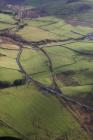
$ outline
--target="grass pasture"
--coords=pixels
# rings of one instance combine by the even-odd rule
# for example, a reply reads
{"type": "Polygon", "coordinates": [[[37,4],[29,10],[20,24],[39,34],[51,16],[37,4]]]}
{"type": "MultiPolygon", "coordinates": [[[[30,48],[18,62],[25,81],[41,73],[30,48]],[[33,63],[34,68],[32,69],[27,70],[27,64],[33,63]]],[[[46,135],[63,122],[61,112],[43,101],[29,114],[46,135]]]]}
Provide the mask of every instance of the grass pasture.
{"type": "Polygon", "coordinates": [[[86,134],[83,131],[78,124],[73,118],[71,114],[62,106],[60,104],[56,98],[50,95],[48,96],[46,96],[36,90],[38,89],[32,85],[28,85],[30,86],[24,86],[16,88],[7,89],[0,92],[0,97],[1,95],[0,102],[1,106],[0,107],[0,111],[3,112],[1,118],[5,120],[4,121],[10,124],[20,132],[26,136],[33,139],[33,140],[37,137],[42,140],[45,139],[49,140],[51,139],[55,139],[59,137],[60,137],[64,138],[67,133],[69,139],[73,140],[75,139],[76,140],[76,136],[80,138],[82,140],[88,140],[88,138],[86,134]],[[4,112],[8,115],[6,116],[5,114],[4,116],[4,112]],[[15,113],[16,111],[16,115],[15,113]]]}
{"type": "MultiPolygon", "coordinates": [[[[61,104],[55,96],[41,90],[37,88],[33,83],[28,84],[16,87],[16,86],[4,89],[0,89],[0,119],[11,126],[18,131],[16,132],[11,129],[4,127],[2,128],[0,124],[0,136],[17,136],[25,139],[38,140],[53,140],[64,139],[68,138],[70,140],[91,140],[87,133],[86,133],[82,127],[69,111],[61,104]]],[[[56,81],[66,96],[67,95],[73,97],[79,95],[85,95],[84,98],[85,99],[87,95],[92,93],[93,87],[93,71],[92,73],[93,65],[93,56],[92,54],[93,50],[92,41],[88,40],[83,40],[81,41],[76,41],[72,43],[68,41],[68,43],[64,45],[56,45],[55,43],[45,44],[42,46],[45,52],[46,51],[48,55],[51,60],[53,66],[53,70],[56,76],[56,81]],[[86,52],[90,53],[87,56],[86,52]]],[[[81,36],[92,32],[93,29],[89,27],[84,27],[79,25],[77,26],[73,26],[67,23],[63,20],[55,17],[49,16],[51,17],[43,17],[35,19],[29,20],[24,20],[28,24],[25,27],[16,32],[16,33],[20,35],[24,38],[28,40],[38,41],[41,40],[48,39],[52,40],[53,39],[57,40],[60,39],[77,38],[81,36]]],[[[34,79],[48,86],[52,86],[52,78],[51,73],[49,70],[49,64],[48,60],[44,54],[38,49],[34,48],[31,46],[24,46],[23,51],[20,58],[20,61],[27,74],[31,75],[34,79]]],[[[18,79],[24,78],[24,75],[20,71],[16,59],[19,52],[19,47],[11,43],[5,41],[5,43],[0,42],[0,81],[7,81],[12,82],[18,79]]],[[[0,14],[1,19],[8,20],[14,22],[11,16],[5,15],[0,14]]],[[[4,23],[4,28],[6,28],[5,25],[4,23]]]]}
{"type": "Polygon", "coordinates": [[[39,41],[37,40],[50,39],[54,39],[55,38],[55,34],[54,36],[50,33],[41,29],[37,27],[34,27],[28,26],[26,27],[19,32],[17,33],[20,35],[24,38],[28,40],[39,41]],[[28,33],[28,31],[29,31],[29,32],[28,33]]]}
{"type": "Polygon", "coordinates": [[[48,17],[44,18],[46,17],[42,18],[44,17],[40,18],[39,18],[36,20],[29,21],[27,22],[29,26],[36,27],[37,27],[52,34],[54,36],[55,34],[56,38],[66,39],[67,38],[72,38],[70,37],[74,38],[77,38],[81,36],[82,35],[84,35],[93,31],[92,27],[84,26],[79,26],[81,25],[74,26],[69,24],[65,21],[59,18],[48,17]]]}
{"type": "Polygon", "coordinates": [[[14,26],[12,25],[16,22],[15,21],[11,15],[5,14],[0,13],[0,30],[7,29],[5,28],[10,28],[12,26],[14,26]]]}

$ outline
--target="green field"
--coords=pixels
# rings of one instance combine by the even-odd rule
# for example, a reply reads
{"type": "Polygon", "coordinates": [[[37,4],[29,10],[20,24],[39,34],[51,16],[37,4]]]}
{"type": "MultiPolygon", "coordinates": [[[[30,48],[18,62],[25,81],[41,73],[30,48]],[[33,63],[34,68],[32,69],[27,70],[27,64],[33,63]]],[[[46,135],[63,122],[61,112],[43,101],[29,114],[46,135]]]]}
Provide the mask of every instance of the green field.
{"type": "MultiPolygon", "coordinates": [[[[37,87],[34,83],[28,83],[18,86],[11,86],[7,88],[0,89],[0,136],[13,136],[21,138],[26,140],[91,140],[90,136],[86,132],[73,115],[58,99],[55,95],[45,92],[37,87]]],[[[67,96],[74,97],[81,96],[81,101],[93,107],[93,101],[92,103],[93,93],[93,46],[93,41],[85,39],[83,40],[74,40],[74,42],[71,41],[55,42],[50,43],[39,46],[46,52],[51,60],[56,81],[59,87],[67,96]],[[88,54],[85,53],[88,52],[88,54]]],[[[37,41],[49,39],[52,40],[63,40],[71,38],[75,39],[87,34],[93,32],[93,28],[86,26],[76,25],[78,26],[73,26],[67,23],[63,19],[56,17],[50,16],[45,17],[41,17],[36,19],[28,19],[23,21],[28,24],[23,28],[17,31],[15,30],[11,30],[18,35],[21,35],[24,39],[32,41],[37,41]]],[[[49,68],[49,64],[48,59],[41,50],[36,48],[32,46],[27,46],[25,44],[20,58],[20,61],[27,74],[29,74],[34,79],[49,87],[53,86],[52,76],[49,68]]],[[[9,44],[9,41],[2,42],[1,40],[0,45],[0,81],[12,83],[16,80],[23,79],[25,78],[25,75],[21,72],[17,62],[18,52],[19,54],[19,48],[18,44],[14,46],[13,42],[9,44]]],[[[5,14],[0,14],[0,19],[7,22],[15,23],[13,17],[5,14]]],[[[3,24],[0,23],[0,30],[6,28],[11,27],[9,23],[3,24]]]]}

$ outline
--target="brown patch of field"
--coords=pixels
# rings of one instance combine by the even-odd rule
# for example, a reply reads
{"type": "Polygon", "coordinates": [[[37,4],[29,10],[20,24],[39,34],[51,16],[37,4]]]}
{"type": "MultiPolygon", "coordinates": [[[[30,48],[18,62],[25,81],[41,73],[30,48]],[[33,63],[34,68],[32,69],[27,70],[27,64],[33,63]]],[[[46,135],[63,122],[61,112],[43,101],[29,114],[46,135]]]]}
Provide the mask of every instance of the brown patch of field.
{"type": "Polygon", "coordinates": [[[68,140],[68,136],[66,135],[62,136],[61,136],[55,139],[56,140],[68,140]]]}
{"type": "Polygon", "coordinates": [[[93,27],[93,21],[87,21],[89,20],[85,21],[80,20],[73,18],[71,19],[67,19],[66,21],[67,23],[72,25],[73,26],[78,26],[79,25],[84,26],[93,27]]]}
{"type": "Polygon", "coordinates": [[[9,42],[3,42],[1,43],[0,44],[0,48],[11,49],[18,49],[18,46],[9,42]]]}
{"type": "Polygon", "coordinates": [[[90,137],[91,135],[93,139],[93,112],[89,111],[86,109],[77,105],[71,105],[72,110],[75,112],[77,117],[80,121],[81,127],[87,130],[88,133],[90,133],[90,137]]]}
{"type": "Polygon", "coordinates": [[[66,73],[60,73],[56,75],[57,79],[62,82],[65,86],[78,86],[80,84],[78,82],[74,80],[74,78],[70,75],[66,73]]]}

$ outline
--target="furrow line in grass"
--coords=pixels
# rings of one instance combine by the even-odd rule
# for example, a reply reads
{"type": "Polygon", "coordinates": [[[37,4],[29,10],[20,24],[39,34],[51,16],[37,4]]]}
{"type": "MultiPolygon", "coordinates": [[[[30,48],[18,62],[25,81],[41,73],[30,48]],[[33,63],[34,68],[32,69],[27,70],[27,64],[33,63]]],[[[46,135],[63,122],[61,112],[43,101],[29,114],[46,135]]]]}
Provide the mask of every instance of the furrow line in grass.
{"type": "Polygon", "coordinates": [[[0,123],[1,121],[4,125],[4,126],[9,128],[18,134],[23,138],[21,139],[30,140],[28,136],[25,135],[16,128],[14,127],[9,123],[8,123],[5,121],[1,119],[0,118],[0,123]]]}
{"type": "Polygon", "coordinates": [[[19,71],[21,70],[12,68],[4,67],[0,66],[0,69],[6,69],[18,71],[21,72],[19,71]]]}

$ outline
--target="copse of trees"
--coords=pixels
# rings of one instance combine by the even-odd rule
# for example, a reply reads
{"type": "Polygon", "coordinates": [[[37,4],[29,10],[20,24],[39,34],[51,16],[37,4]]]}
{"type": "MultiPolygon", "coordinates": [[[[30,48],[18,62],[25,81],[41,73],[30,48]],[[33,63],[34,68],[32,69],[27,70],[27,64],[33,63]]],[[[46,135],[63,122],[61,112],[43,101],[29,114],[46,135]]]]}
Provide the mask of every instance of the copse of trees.
{"type": "Polygon", "coordinates": [[[0,89],[11,87],[17,86],[15,87],[22,85],[26,84],[25,83],[25,79],[17,79],[12,82],[12,83],[8,81],[0,81],[0,89]]]}
{"type": "Polygon", "coordinates": [[[17,79],[13,82],[12,86],[18,86],[26,84],[25,83],[25,79],[17,79]]]}
{"type": "Polygon", "coordinates": [[[0,88],[6,88],[11,86],[11,83],[7,81],[0,81],[0,88]]]}

